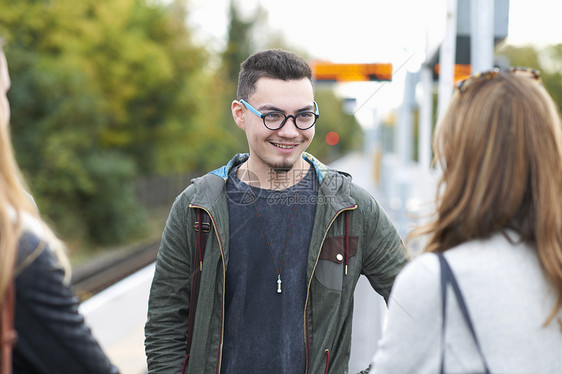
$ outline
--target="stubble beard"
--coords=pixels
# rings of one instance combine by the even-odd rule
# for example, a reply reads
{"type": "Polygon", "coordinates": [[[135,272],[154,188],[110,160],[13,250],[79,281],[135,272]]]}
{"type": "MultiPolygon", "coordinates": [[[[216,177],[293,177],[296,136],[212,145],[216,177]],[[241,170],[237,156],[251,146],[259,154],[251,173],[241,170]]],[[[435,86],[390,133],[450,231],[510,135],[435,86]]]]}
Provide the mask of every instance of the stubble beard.
{"type": "Polygon", "coordinates": [[[283,163],[285,164],[275,165],[271,166],[272,170],[276,173],[278,174],[282,173],[286,173],[290,171],[292,168],[294,164],[293,165],[289,165],[289,163],[283,163]]]}
{"type": "Polygon", "coordinates": [[[294,161],[290,159],[284,159],[279,162],[275,163],[267,163],[267,164],[274,172],[278,174],[287,173],[292,170],[297,163],[300,157],[300,156],[294,160],[294,161]]]}

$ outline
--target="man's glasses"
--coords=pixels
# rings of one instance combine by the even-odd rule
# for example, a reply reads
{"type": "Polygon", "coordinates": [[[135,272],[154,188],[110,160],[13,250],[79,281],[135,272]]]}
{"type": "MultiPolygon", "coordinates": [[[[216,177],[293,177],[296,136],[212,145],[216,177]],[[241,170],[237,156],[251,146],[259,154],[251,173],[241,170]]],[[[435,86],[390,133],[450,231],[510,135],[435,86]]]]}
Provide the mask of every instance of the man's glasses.
{"type": "Polygon", "coordinates": [[[465,79],[458,82],[456,85],[456,87],[462,95],[470,85],[474,82],[482,79],[486,80],[495,78],[501,73],[509,73],[528,77],[541,83],[540,71],[534,69],[522,67],[510,67],[512,68],[505,69],[495,68],[489,71],[477,73],[465,79]]]}
{"type": "Polygon", "coordinates": [[[301,130],[306,130],[312,127],[315,123],[319,116],[318,107],[317,103],[314,102],[315,111],[305,111],[299,112],[295,115],[286,115],[280,111],[274,111],[262,114],[243,99],[239,101],[248,109],[258,116],[261,117],[266,128],[270,130],[277,130],[283,127],[289,118],[293,118],[296,127],[301,130]]]}

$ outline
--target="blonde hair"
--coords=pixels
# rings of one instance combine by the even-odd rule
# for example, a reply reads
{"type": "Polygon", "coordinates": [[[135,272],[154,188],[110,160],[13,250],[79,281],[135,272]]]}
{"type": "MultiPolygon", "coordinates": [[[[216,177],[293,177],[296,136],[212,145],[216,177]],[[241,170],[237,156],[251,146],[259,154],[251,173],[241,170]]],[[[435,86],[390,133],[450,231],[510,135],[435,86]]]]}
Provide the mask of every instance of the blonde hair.
{"type": "MultiPolygon", "coordinates": [[[[5,113],[1,113],[2,108],[0,105],[0,301],[14,275],[18,241],[25,230],[32,230],[39,235],[44,242],[39,246],[44,247],[46,243],[53,249],[66,273],[66,280],[69,281],[69,263],[64,251],[64,247],[44,221],[42,221],[31,197],[28,193],[24,179],[15,158],[8,123],[2,123],[5,113]]],[[[6,69],[1,37],[0,39],[0,69],[6,69]]],[[[0,89],[4,89],[7,82],[2,82],[2,75],[0,75],[0,89]]],[[[5,92],[0,92],[1,96],[5,92]]]]}
{"type": "Polygon", "coordinates": [[[478,238],[486,238],[497,232],[504,232],[509,229],[516,231],[524,242],[534,244],[542,267],[556,289],[557,301],[545,324],[548,324],[562,306],[562,183],[562,133],[560,119],[553,100],[541,85],[527,76],[502,71],[492,77],[474,79],[466,89],[454,95],[446,112],[436,129],[433,146],[436,160],[443,172],[439,182],[436,198],[436,214],[433,221],[413,232],[412,237],[429,234],[426,252],[443,252],[463,242],[478,238]]]}

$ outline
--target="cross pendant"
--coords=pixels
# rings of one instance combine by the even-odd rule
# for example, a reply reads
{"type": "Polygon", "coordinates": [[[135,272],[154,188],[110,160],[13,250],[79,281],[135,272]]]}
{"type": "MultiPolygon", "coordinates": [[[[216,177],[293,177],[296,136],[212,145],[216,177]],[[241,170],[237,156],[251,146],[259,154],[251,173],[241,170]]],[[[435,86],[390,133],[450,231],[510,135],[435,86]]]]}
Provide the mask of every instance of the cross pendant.
{"type": "Polygon", "coordinates": [[[280,275],[278,275],[277,284],[278,284],[277,293],[281,293],[282,292],[281,285],[282,281],[281,280],[280,275]]]}

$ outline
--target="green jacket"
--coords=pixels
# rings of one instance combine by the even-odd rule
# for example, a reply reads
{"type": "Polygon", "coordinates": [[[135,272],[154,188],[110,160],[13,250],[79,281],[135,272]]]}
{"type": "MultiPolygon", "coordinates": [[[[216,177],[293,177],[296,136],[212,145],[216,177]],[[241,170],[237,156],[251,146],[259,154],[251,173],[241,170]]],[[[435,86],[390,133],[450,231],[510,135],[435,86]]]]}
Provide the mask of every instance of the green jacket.
{"type": "MultiPolygon", "coordinates": [[[[314,165],[319,181],[319,187],[315,218],[309,250],[307,270],[307,294],[303,316],[305,325],[302,342],[306,353],[306,373],[324,373],[327,367],[329,373],[340,374],[347,373],[350,354],[354,290],[360,274],[367,276],[373,288],[387,300],[396,276],[408,260],[405,248],[396,230],[382,209],[370,194],[352,182],[349,175],[328,168],[306,152],[303,157],[314,165]]],[[[188,319],[192,264],[196,239],[194,227],[197,207],[209,212],[213,226],[207,241],[202,270],[200,291],[187,373],[220,373],[224,329],[225,281],[229,258],[229,217],[225,189],[228,172],[231,168],[247,159],[248,154],[237,154],[226,166],[193,180],[191,185],[176,198],[167,221],[158,255],[149,301],[148,319],[145,328],[145,343],[149,373],[181,373],[185,358],[185,337],[188,319]]]]}

